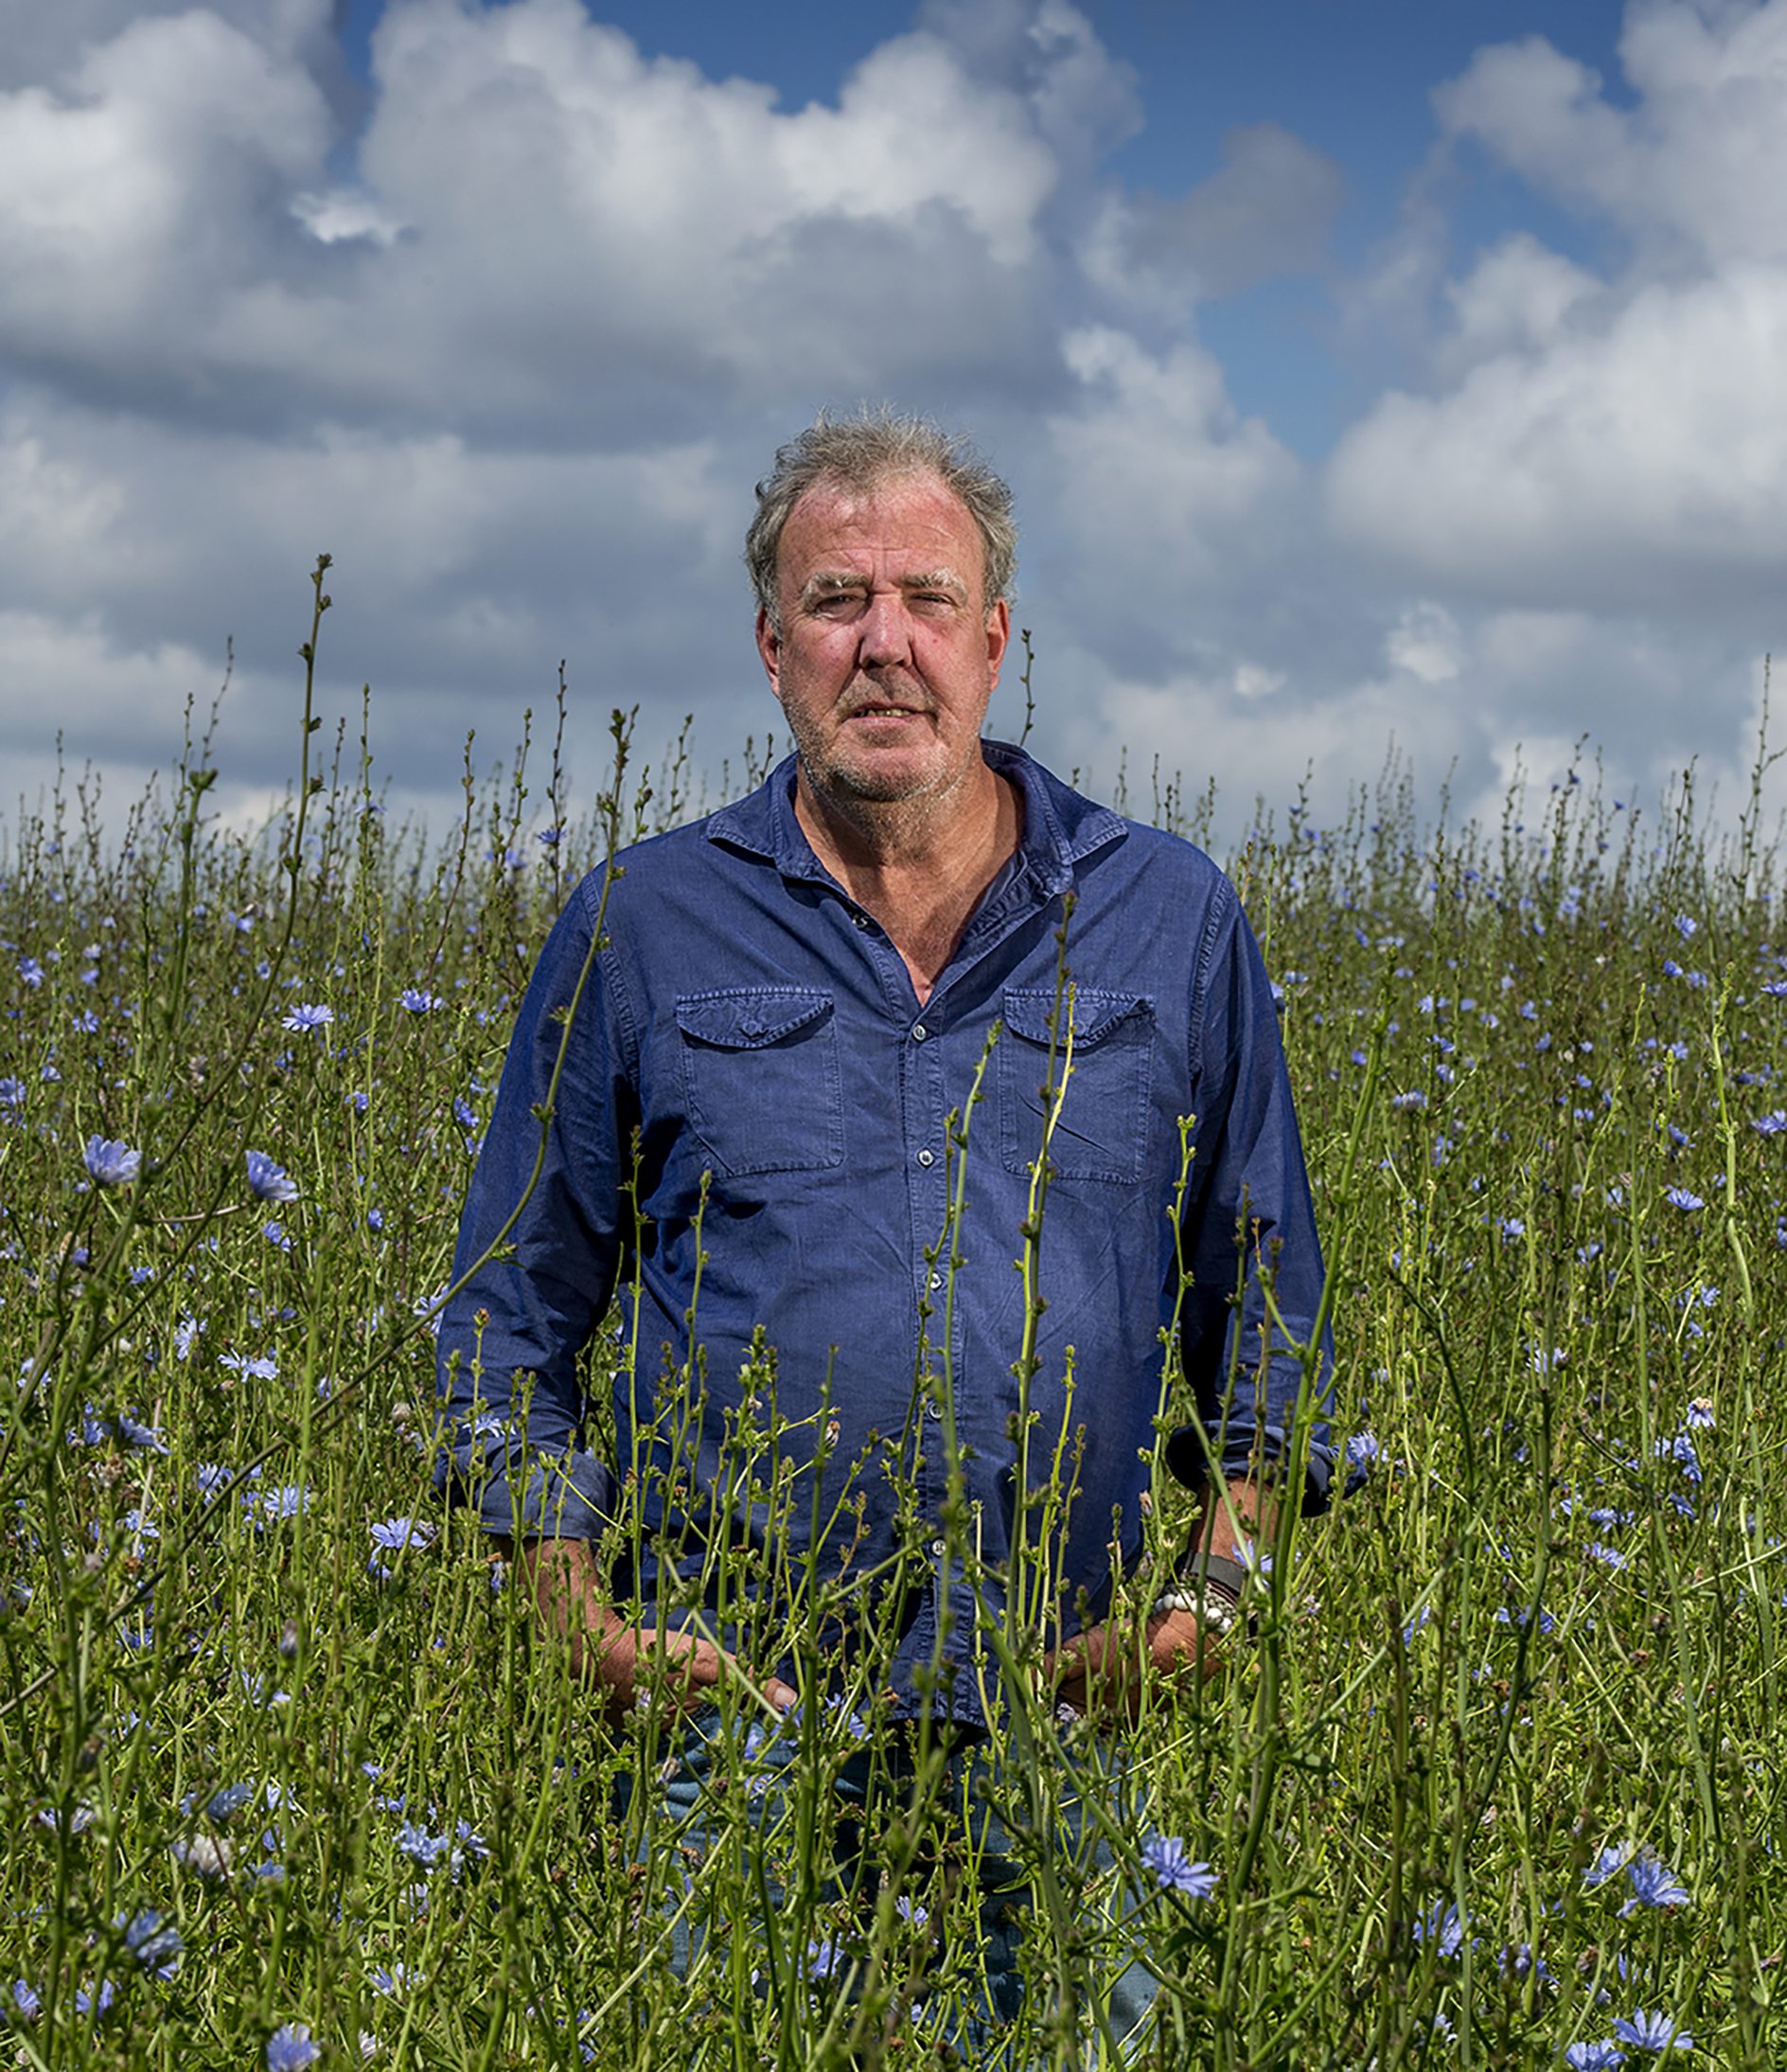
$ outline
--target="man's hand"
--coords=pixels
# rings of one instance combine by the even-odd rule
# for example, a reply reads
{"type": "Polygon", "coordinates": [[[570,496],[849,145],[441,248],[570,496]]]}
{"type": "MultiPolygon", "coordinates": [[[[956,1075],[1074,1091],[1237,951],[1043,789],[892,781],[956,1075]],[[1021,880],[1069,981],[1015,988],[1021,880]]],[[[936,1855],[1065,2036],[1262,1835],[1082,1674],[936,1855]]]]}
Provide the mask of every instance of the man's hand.
{"type": "Polygon", "coordinates": [[[1117,1620],[1083,1633],[1045,1657],[1043,1674],[1053,1682],[1056,1699],[1077,1711],[1102,1719],[1133,1719],[1139,1710],[1143,1688],[1206,1674],[1221,1662],[1220,1643],[1215,1636],[1202,1633],[1194,1613],[1175,1611],[1148,1617],[1140,1638],[1134,1626],[1117,1620]]]}
{"type": "MultiPolygon", "coordinates": [[[[1140,1642],[1133,1623],[1113,1621],[1082,1634],[1044,1658],[1044,1671],[1061,1702],[1100,1718],[1132,1719],[1136,1714],[1144,1684],[1170,1683],[1210,1673],[1222,1660],[1223,1643],[1218,1634],[1201,1632],[1194,1613],[1176,1611],[1148,1617],[1140,1642]]],[[[1190,1550],[1230,1559],[1239,1558],[1244,1537],[1257,1544],[1272,1535],[1276,1513],[1271,1494],[1248,1479],[1235,1479],[1220,1494],[1205,1493],[1194,1520],[1190,1550]]]]}
{"type": "MultiPolygon", "coordinates": [[[[617,1723],[632,1710],[640,1694],[657,1690],[679,1713],[692,1711],[724,1681],[748,1682],[735,1659],[699,1635],[630,1626],[606,1602],[599,1567],[590,1543],[579,1539],[527,1539],[517,1551],[513,1542],[497,1535],[495,1543],[505,1558],[521,1562],[542,1630],[562,1641],[569,1650],[573,1674],[605,1691],[610,1721],[617,1723]]],[[[762,1695],[775,1711],[785,1711],[797,1701],[798,1692],[772,1676],[762,1685],[762,1695]]]]}

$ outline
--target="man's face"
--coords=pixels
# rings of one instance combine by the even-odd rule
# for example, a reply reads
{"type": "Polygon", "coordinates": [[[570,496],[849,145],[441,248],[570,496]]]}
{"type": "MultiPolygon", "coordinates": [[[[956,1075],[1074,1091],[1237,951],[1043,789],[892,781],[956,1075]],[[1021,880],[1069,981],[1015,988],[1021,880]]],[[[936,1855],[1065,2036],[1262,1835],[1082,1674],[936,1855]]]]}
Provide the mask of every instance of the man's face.
{"type": "Polygon", "coordinates": [[[760,611],[757,643],[810,783],[822,794],[885,802],[944,796],[980,765],[979,733],[1009,637],[1009,614],[1002,601],[988,611],[983,603],[983,555],[978,530],[961,501],[930,476],[893,478],[866,493],[822,482],[800,499],[784,528],[778,557],[779,633],[760,611]]]}

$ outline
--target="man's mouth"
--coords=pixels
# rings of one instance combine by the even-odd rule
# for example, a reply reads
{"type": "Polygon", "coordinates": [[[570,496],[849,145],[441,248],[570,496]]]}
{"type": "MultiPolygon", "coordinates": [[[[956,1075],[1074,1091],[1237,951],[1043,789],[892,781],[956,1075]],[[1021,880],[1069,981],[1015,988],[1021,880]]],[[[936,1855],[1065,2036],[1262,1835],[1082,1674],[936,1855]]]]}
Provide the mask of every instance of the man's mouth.
{"type": "Polygon", "coordinates": [[[901,701],[882,699],[863,701],[847,711],[843,717],[847,719],[905,719],[924,717],[929,709],[925,706],[908,704],[901,701]]]}

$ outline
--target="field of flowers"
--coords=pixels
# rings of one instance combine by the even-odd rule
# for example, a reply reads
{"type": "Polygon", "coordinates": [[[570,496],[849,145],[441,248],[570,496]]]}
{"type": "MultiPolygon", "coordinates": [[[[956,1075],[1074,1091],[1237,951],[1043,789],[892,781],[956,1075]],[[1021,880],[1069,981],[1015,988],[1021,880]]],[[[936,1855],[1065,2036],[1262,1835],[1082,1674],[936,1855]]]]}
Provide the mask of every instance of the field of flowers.
{"type": "MultiPolygon", "coordinates": [[[[639,1819],[669,1730],[662,1707],[613,1731],[531,1632],[509,1574],[430,1491],[433,1306],[445,1285],[458,1210],[529,964],[569,884],[621,841],[697,809],[680,755],[574,819],[562,771],[468,784],[465,822],[445,842],[388,823],[353,745],[318,739],[308,715],[289,806],[252,839],[212,821],[203,742],[117,842],[100,838],[81,799],[8,828],[0,877],[0,2054],[22,2066],[781,2066],[932,2063],[962,2037],[978,1946],[947,1861],[851,1905],[812,1867],[864,1722],[849,1706],[805,1708],[780,1734],[741,1710],[705,1853],[641,1850],[639,1819]]],[[[1787,2063],[1781,1738],[1782,1318],[1787,1315],[1787,941],[1775,849],[1749,815],[1714,841],[1685,789],[1659,811],[1570,776],[1540,823],[1429,826],[1394,770],[1331,829],[1293,804],[1230,859],[1276,980],[1333,1274],[1348,1496],[1259,1551],[1257,1639],[1135,1722],[1080,1854],[1055,1854],[1029,1942],[1033,1991],[1015,2032],[965,2054],[1011,2065],[1114,2063],[1102,1995],[1135,1955],[1162,1979],[1155,2027],[1128,2060],[1226,2068],[1787,2063]]],[[[1018,1847],[1048,1856],[1054,1796],[1101,1744],[1041,1696],[1015,1707],[999,1810],[1018,1847]]]]}

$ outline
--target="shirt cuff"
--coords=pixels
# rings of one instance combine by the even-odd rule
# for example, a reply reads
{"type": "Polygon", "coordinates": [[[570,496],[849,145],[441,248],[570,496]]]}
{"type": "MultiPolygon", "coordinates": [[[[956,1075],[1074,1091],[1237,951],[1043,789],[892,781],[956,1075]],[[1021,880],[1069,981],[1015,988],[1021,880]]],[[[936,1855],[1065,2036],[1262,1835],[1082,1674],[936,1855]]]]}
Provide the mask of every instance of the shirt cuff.
{"type": "Polygon", "coordinates": [[[575,1450],[550,1457],[529,1453],[518,1443],[491,1447],[478,1436],[467,1435],[445,1443],[434,1463],[434,1487],[451,1502],[476,1506],[484,1530],[514,1538],[594,1539],[610,1528],[615,1492],[614,1479],[606,1465],[591,1453],[575,1450]]]}
{"type": "MultiPolygon", "coordinates": [[[[1288,1450],[1288,1434],[1281,1427],[1269,1426],[1256,1429],[1240,1429],[1230,1423],[1225,1432],[1216,1426],[1180,1426],[1167,1435],[1161,1454],[1169,1473],[1182,1485],[1196,1492],[1208,1484],[1210,1457],[1221,1446],[1219,1468],[1224,1480],[1246,1479],[1255,1474],[1264,1460],[1269,1480],[1288,1450]]],[[[1327,1508],[1335,1464],[1335,1453],[1325,1442],[1325,1433],[1310,1441],[1305,1465],[1302,1505],[1304,1515],[1315,1515],[1327,1508]]]]}

